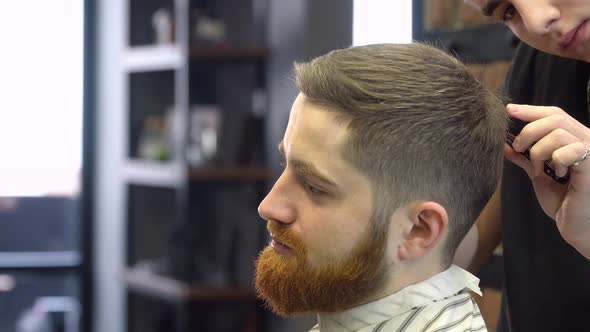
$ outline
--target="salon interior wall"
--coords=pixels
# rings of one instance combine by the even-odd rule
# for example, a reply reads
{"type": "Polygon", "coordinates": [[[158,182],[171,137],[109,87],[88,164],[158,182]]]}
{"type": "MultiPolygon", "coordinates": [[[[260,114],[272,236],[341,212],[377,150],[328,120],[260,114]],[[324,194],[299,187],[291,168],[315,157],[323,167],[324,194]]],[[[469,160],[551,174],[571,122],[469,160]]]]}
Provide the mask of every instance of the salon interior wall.
{"type": "Polygon", "coordinates": [[[267,37],[272,56],[269,63],[267,76],[268,84],[269,108],[267,132],[268,153],[270,164],[276,167],[280,164],[280,158],[277,153],[276,145],[282,137],[286,126],[291,106],[298,92],[292,79],[293,61],[306,61],[336,48],[349,47],[352,43],[352,20],[353,0],[288,0],[270,0],[270,11],[267,37]]]}
{"type": "MultiPolygon", "coordinates": [[[[306,61],[336,48],[349,47],[352,43],[353,0],[269,0],[270,10],[267,37],[272,56],[268,67],[267,80],[269,104],[266,130],[267,140],[267,155],[277,174],[280,168],[280,157],[277,152],[277,143],[281,140],[286,127],[291,106],[298,92],[292,79],[293,61],[306,61]]],[[[269,332],[279,331],[284,332],[306,331],[315,324],[315,317],[307,317],[295,319],[283,319],[274,316],[269,323],[269,332]]]]}

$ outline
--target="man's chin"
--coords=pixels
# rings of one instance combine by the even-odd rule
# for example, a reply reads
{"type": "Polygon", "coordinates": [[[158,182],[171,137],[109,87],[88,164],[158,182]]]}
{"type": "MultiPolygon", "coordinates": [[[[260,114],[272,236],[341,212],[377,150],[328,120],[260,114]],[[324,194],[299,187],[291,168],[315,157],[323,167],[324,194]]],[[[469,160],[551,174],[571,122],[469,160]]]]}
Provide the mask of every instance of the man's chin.
{"type": "Polygon", "coordinates": [[[275,313],[281,316],[290,317],[302,315],[311,310],[301,308],[301,302],[295,300],[301,296],[298,296],[297,291],[304,277],[301,273],[303,264],[299,263],[297,258],[280,255],[269,245],[261,253],[256,263],[255,285],[258,296],[264,300],[269,308],[275,313]]]}
{"type": "MultiPolygon", "coordinates": [[[[281,316],[289,317],[298,316],[318,312],[336,312],[350,308],[361,303],[383,284],[386,269],[382,259],[376,257],[379,255],[366,256],[356,255],[339,264],[324,266],[318,269],[312,268],[301,256],[293,257],[287,257],[277,254],[271,247],[267,247],[261,253],[256,263],[255,284],[258,296],[266,302],[273,312],[281,316]],[[350,271],[355,271],[351,276],[350,271]],[[342,278],[345,274],[348,278],[342,278]]],[[[373,249],[373,253],[381,251],[373,249]]]]}

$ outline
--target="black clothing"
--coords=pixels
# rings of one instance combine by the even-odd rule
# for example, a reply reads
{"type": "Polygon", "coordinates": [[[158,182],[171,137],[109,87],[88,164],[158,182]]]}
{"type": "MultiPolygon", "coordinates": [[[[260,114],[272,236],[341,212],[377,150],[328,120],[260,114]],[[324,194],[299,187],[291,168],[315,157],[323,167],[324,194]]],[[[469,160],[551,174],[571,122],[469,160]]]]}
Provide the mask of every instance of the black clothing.
{"type": "MultiPolygon", "coordinates": [[[[530,180],[522,169],[506,160],[504,167],[502,190],[502,218],[505,272],[504,297],[502,312],[498,332],[552,331],[590,331],[590,262],[562,239],[554,221],[545,215],[538,202],[530,180]]],[[[513,64],[506,81],[506,92],[513,103],[560,107],[588,127],[588,109],[586,91],[590,68],[588,63],[549,55],[520,44],[517,49],[513,64]]]]}

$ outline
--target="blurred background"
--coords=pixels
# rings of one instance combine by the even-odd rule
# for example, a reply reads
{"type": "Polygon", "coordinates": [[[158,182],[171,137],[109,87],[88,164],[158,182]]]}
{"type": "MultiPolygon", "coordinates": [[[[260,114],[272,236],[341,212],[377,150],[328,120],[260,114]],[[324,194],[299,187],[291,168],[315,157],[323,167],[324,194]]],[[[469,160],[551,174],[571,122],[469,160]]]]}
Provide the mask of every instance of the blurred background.
{"type": "MultiPolygon", "coordinates": [[[[126,0],[23,0],[0,3],[0,39],[4,44],[0,62],[0,149],[3,153],[0,171],[0,331],[34,332],[305,331],[315,324],[315,317],[277,318],[256,299],[252,286],[254,258],[268,240],[264,223],[257,215],[257,206],[276,178],[280,168],[276,145],[283,136],[291,104],[297,93],[290,75],[293,61],[305,61],[336,48],[374,43],[428,41],[468,62],[476,76],[489,88],[500,90],[516,41],[505,27],[491,23],[459,0],[126,0]]],[[[490,327],[495,327],[502,281],[501,249],[480,275],[486,296],[479,304],[490,327]]]]}

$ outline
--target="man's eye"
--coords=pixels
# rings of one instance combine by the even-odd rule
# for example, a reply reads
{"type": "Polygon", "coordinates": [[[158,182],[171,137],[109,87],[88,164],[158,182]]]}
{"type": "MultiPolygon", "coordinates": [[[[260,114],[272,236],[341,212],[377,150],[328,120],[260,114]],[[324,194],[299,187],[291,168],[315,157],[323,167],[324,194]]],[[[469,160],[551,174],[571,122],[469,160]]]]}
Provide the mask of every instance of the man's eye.
{"type": "Polygon", "coordinates": [[[321,195],[325,194],[325,192],[312,185],[308,184],[305,184],[305,187],[307,191],[314,195],[321,195]]]}
{"type": "Polygon", "coordinates": [[[513,5],[509,4],[504,9],[502,13],[502,21],[507,22],[511,20],[516,14],[516,9],[513,5]]]}

